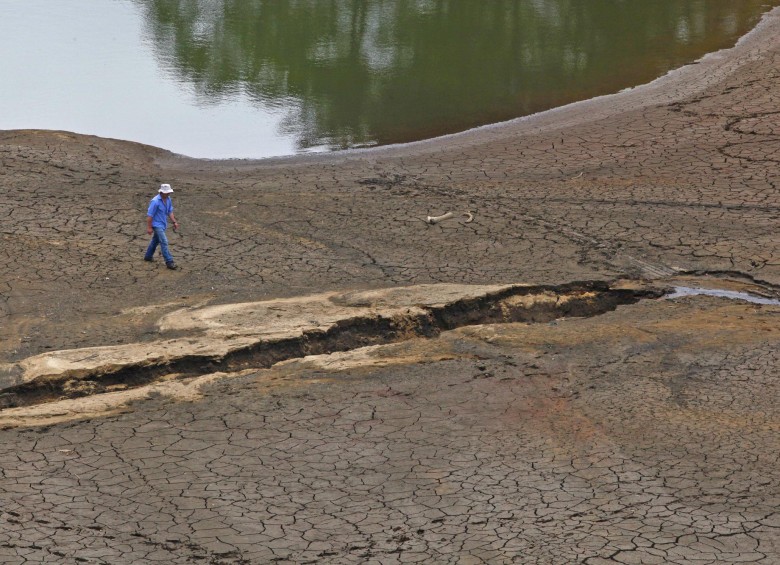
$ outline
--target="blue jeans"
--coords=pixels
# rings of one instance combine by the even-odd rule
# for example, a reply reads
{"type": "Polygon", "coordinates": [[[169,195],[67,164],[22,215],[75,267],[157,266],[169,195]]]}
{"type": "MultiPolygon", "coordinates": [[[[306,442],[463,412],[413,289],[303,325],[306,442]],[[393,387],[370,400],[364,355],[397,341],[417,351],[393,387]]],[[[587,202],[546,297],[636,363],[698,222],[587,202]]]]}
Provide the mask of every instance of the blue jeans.
{"type": "Polygon", "coordinates": [[[159,243],[161,251],[166,264],[171,264],[174,260],[169,250],[168,240],[164,229],[160,227],[153,227],[153,236],[146,251],[145,258],[147,260],[151,260],[159,243]]]}

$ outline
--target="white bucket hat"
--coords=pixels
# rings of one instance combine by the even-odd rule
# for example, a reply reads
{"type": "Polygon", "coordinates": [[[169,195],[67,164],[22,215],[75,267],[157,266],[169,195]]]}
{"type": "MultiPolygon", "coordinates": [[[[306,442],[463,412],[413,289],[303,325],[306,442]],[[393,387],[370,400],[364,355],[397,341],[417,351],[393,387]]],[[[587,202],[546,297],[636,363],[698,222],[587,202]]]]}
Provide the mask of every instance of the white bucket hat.
{"type": "Polygon", "coordinates": [[[161,184],[160,186],[159,193],[165,194],[169,194],[174,192],[170,185],[171,184],[161,184]]]}

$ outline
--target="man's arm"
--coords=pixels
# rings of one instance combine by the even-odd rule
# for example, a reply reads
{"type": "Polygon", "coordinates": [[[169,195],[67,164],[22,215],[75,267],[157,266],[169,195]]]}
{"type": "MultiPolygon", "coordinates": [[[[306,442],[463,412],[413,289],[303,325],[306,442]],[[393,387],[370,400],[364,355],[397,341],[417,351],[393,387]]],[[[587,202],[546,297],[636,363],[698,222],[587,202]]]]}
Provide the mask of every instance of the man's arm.
{"type": "Polygon", "coordinates": [[[148,207],[147,216],[147,232],[150,236],[153,232],[152,223],[153,217],[157,210],[157,201],[153,198],[150,202],[148,207]]]}
{"type": "Polygon", "coordinates": [[[174,229],[175,232],[178,229],[179,225],[174,216],[174,214],[172,211],[169,215],[169,217],[173,223],[174,229]]]}

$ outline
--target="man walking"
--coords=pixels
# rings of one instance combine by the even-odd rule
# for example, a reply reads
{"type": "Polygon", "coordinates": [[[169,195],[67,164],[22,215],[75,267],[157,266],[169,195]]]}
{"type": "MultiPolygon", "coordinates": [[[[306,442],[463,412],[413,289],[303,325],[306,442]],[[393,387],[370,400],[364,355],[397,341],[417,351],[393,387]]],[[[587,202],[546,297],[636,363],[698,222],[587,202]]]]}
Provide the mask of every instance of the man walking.
{"type": "Polygon", "coordinates": [[[168,269],[176,270],[177,267],[169,250],[168,240],[165,232],[166,232],[169,217],[173,224],[175,232],[179,225],[174,216],[172,200],[171,195],[174,191],[169,184],[161,184],[158,195],[152,198],[150,202],[147,214],[147,233],[153,236],[147,249],[144,259],[146,261],[152,261],[154,253],[159,243],[162,254],[168,269]]]}

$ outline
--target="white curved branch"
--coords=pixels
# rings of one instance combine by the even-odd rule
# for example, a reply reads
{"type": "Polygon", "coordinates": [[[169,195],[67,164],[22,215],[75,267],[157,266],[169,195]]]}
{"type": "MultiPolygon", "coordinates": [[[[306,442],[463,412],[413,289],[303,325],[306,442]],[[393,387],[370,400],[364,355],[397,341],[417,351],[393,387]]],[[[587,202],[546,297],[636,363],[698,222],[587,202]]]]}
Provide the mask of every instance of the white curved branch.
{"type": "MultiPolygon", "coordinates": [[[[455,217],[455,214],[452,212],[448,212],[444,214],[439,216],[427,216],[425,222],[430,225],[434,225],[445,220],[455,217]]],[[[469,223],[473,222],[474,218],[474,214],[470,212],[463,212],[462,215],[467,219],[462,223],[469,223]]]]}
{"type": "Polygon", "coordinates": [[[454,215],[451,211],[439,216],[427,216],[426,222],[431,225],[436,224],[442,221],[453,217],[454,215]]]}

